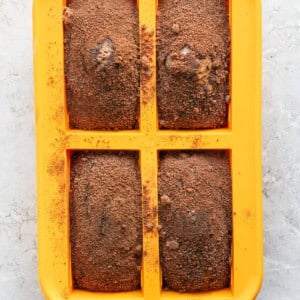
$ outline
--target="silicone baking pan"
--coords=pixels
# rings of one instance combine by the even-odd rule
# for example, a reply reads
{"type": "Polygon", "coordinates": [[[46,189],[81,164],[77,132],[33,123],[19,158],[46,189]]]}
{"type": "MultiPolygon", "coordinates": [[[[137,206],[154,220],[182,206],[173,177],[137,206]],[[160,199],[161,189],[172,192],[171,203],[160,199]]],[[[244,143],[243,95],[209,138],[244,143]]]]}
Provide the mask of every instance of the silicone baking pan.
{"type": "MultiPolygon", "coordinates": [[[[38,211],[38,265],[40,282],[46,299],[111,299],[143,299],[147,300],[166,299],[199,300],[203,299],[226,300],[233,299],[250,300],[255,298],[262,280],[262,263],[263,259],[262,240],[261,158],[261,13],[259,0],[229,0],[231,36],[231,99],[228,128],[209,130],[158,130],[156,95],[156,61],[155,38],[157,2],[153,0],[142,0],[138,2],[141,52],[144,46],[142,31],[153,31],[153,58],[150,66],[153,71],[152,77],[146,82],[142,80],[140,100],[140,130],[124,131],[86,131],[69,129],[65,95],[63,25],[61,16],[66,2],[59,0],[34,0],[33,16],[34,22],[34,59],[36,115],[38,211]],[[143,258],[141,290],[123,293],[95,293],[74,289],[72,285],[69,233],[69,189],[70,155],[73,150],[134,150],[140,152],[140,168],[143,190],[147,197],[142,205],[152,208],[157,208],[157,193],[158,154],[160,150],[179,150],[182,149],[198,150],[203,149],[217,149],[228,150],[231,154],[233,222],[231,288],[211,292],[187,294],[181,294],[170,291],[166,291],[161,288],[161,274],[159,262],[159,237],[157,231],[143,230],[143,246],[148,255],[143,258]]],[[[157,217],[152,221],[157,225],[157,217]]]]}

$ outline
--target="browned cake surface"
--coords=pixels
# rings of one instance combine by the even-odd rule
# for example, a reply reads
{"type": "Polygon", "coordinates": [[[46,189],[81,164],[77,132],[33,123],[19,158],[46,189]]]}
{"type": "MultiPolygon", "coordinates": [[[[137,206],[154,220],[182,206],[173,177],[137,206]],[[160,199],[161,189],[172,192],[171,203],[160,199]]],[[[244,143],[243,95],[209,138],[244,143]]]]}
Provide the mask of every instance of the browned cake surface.
{"type": "Polygon", "coordinates": [[[224,152],[193,152],[185,153],[175,152],[173,153],[163,153],[160,160],[159,177],[159,212],[160,234],[160,250],[163,279],[163,284],[165,288],[181,292],[187,292],[206,291],[228,287],[230,283],[231,237],[232,225],[231,210],[231,179],[228,155],[224,152]]]}
{"type": "Polygon", "coordinates": [[[125,153],[85,152],[74,153],[71,162],[70,210],[71,220],[71,249],[73,284],[75,288],[97,291],[113,292],[134,290],[140,288],[140,278],[141,256],[142,251],[141,190],[140,178],[138,166],[138,157],[132,154],[125,153]]]}
{"type": "Polygon", "coordinates": [[[139,64],[138,13],[135,1],[127,0],[70,0],[64,13],[65,35],[65,69],[67,96],[67,104],[71,128],[108,130],[113,129],[130,129],[138,127],[139,99],[139,64]]]}
{"type": "Polygon", "coordinates": [[[229,17],[228,1],[224,0],[159,0],[158,27],[157,63],[158,67],[157,84],[157,92],[160,128],[179,129],[193,129],[227,127],[227,120],[229,96],[229,70],[230,50],[229,17]]]}

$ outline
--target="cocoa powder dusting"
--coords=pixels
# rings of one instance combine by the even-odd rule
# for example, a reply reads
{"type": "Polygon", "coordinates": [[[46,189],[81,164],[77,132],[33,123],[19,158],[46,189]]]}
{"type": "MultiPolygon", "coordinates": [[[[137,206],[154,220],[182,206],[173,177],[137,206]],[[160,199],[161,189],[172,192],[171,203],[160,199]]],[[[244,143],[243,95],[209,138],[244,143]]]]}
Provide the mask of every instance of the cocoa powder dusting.
{"type": "Polygon", "coordinates": [[[71,164],[70,205],[71,231],[71,251],[73,284],[74,288],[84,289],[92,291],[114,292],[135,290],[140,288],[140,276],[142,248],[142,218],[141,187],[137,155],[123,152],[103,152],[76,152],[72,155],[71,164]]]}
{"type": "Polygon", "coordinates": [[[157,206],[151,208],[150,202],[151,200],[148,187],[149,182],[147,182],[147,183],[143,185],[142,201],[143,203],[143,221],[144,227],[146,232],[152,232],[157,233],[157,228],[154,228],[154,225],[157,217],[158,211],[157,206]]]}
{"type": "Polygon", "coordinates": [[[64,11],[63,17],[65,30],[65,68],[67,103],[70,127],[91,130],[105,130],[132,129],[138,127],[139,102],[139,37],[137,5],[135,1],[121,0],[113,0],[109,1],[101,0],[70,0],[67,7],[64,11]]]}
{"type": "Polygon", "coordinates": [[[230,49],[229,18],[228,1],[224,0],[160,0],[159,5],[157,35],[157,63],[158,67],[157,84],[157,96],[160,128],[177,129],[192,129],[226,127],[227,123],[229,91],[229,71],[230,49]]]}
{"type": "Polygon", "coordinates": [[[206,291],[224,288],[230,286],[231,234],[232,230],[231,205],[231,181],[229,159],[227,153],[218,151],[184,152],[161,153],[159,173],[159,216],[160,236],[160,255],[164,288],[182,292],[189,292],[206,291]]]}
{"type": "Polygon", "coordinates": [[[143,104],[147,104],[153,95],[155,88],[150,80],[153,75],[153,62],[154,42],[155,44],[154,37],[154,31],[148,31],[146,26],[142,24],[140,36],[141,46],[141,57],[140,61],[141,65],[140,69],[141,75],[141,86],[142,92],[144,96],[143,99],[143,104]]]}

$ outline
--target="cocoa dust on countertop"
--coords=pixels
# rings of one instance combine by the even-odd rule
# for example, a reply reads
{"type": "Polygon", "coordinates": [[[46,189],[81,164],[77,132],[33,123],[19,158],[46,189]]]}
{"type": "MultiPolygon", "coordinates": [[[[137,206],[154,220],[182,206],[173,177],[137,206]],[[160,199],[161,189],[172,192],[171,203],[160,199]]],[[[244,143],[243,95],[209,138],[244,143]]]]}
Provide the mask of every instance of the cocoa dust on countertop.
{"type": "Polygon", "coordinates": [[[113,0],[109,1],[101,0],[70,0],[63,16],[65,28],[65,69],[67,105],[69,116],[70,127],[89,130],[105,130],[132,129],[138,127],[139,102],[139,41],[138,14],[136,2],[129,0],[113,0]]]}
{"type": "Polygon", "coordinates": [[[135,290],[140,288],[140,277],[142,246],[142,219],[141,186],[137,155],[123,152],[76,152],[72,155],[71,166],[70,207],[71,229],[71,251],[73,284],[74,288],[84,289],[94,291],[114,292],[135,290]]]}
{"type": "Polygon", "coordinates": [[[206,291],[224,288],[230,286],[231,260],[231,234],[232,230],[231,203],[231,178],[228,154],[222,151],[182,152],[176,152],[161,153],[159,172],[159,205],[160,251],[163,281],[164,288],[182,292],[189,292],[206,291]]]}
{"type": "Polygon", "coordinates": [[[230,33],[229,28],[229,9],[227,0],[161,0],[159,3],[157,37],[157,64],[158,68],[157,83],[157,93],[160,128],[177,129],[193,129],[227,127],[228,103],[230,101],[229,90],[230,33]]]}

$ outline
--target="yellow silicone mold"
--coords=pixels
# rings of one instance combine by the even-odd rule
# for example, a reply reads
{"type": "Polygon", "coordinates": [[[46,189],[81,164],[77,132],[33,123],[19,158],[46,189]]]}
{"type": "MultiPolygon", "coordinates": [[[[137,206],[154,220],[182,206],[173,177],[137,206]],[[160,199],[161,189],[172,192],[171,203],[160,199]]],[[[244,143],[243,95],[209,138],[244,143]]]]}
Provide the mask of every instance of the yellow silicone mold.
{"type": "MultiPolygon", "coordinates": [[[[65,4],[64,0],[34,0],[34,62],[35,84],[38,190],[38,262],[40,283],[47,299],[80,299],[89,300],[104,299],[115,300],[120,299],[171,300],[176,299],[193,300],[227,300],[231,299],[252,300],[258,292],[262,279],[262,262],[263,258],[262,241],[261,159],[261,13],[259,0],[229,0],[231,33],[231,104],[229,116],[229,127],[224,129],[195,131],[175,130],[158,130],[156,99],[156,63],[155,37],[157,4],[155,0],[138,0],[142,52],[144,46],[142,30],[153,31],[153,47],[151,67],[154,75],[147,81],[142,78],[140,109],[140,129],[129,131],[86,131],[69,129],[66,109],[64,71],[64,51],[62,14],[65,4]],[[144,223],[143,238],[143,246],[148,255],[143,258],[141,290],[123,293],[95,293],[73,289],[72,284],[69,234],[69,186],[70,152],[78,150],[138,150],[140,154],[140,165],[143,189],[143,213],[150,208],[157,207],[157,193],[158,151],[163,150],[194,149],[228,149],[231,154],[233,209],[233,234],[231,288],[211,292],[187,294],[181,294],[170,291],[164,291],[161,287],[161,274],[159,262],[159,237],[157,231],[147,231],[144,223]]],[[[157,226],[157,216],[153,221],[157,226]]]]}

